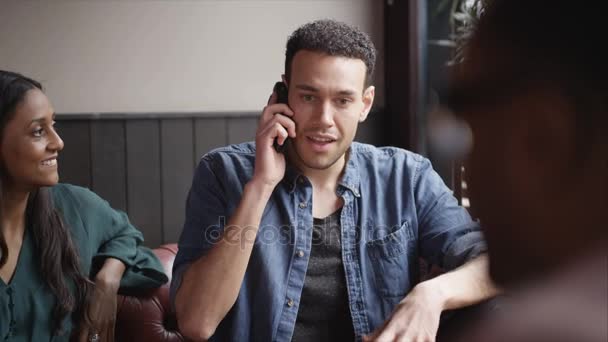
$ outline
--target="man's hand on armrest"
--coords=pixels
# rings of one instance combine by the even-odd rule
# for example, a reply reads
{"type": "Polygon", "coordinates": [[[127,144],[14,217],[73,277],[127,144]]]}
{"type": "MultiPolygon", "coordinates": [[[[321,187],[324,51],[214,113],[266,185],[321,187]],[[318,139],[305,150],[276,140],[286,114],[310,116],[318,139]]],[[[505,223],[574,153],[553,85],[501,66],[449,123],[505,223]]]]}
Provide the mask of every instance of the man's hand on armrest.
{"type": "Polygon", "coordinates": [[[364,338],[364,341],[392,341],[396,340],[413,341],[434,341],[438,330],[441,313],[445,310],[457,309],[478,303],[494,296],[499,292],[490,279],[488,272],[488,261],[486,255],[481,255],[457,269],[428,280],[417,285],[398,305],[389,319],[379,328],[370,335],[364,338]]]}

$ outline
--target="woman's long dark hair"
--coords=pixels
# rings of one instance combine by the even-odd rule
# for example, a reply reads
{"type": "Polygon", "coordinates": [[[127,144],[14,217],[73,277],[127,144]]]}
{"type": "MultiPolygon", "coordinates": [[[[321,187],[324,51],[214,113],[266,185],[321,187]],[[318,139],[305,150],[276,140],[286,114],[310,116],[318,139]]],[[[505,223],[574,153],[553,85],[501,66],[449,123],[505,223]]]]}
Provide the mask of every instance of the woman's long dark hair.
{"type": "MultiPolygon", "coordinates": [[[[78,252],[72,240],[71,235],[54,206],[49,188],[42,187],[29,194],[26,212],[26,228],[33,238],[36,250],[39,270],[44,280],[57,300],[52,313],[51,328],[55,335],[62,332],[62,320],[72,312],[76,325],[83,319],[89,324],[85,314],[89,296],[92,292],[92,284],[81,270],[78,252]]],[[[27,92],[34,89],[42,90],[40,83],[16,73],[0,70],[0,145],[6,125],[13,117],[17,107],[24,99],[27,92]]],[[[4,182],[8,179],[5,168],[0,159],[0,223],[3,217],[2,206],[5,187],[4,182]]],[[[0,268],[6,264],[8,257],[8,247],[2,229],[0,229],[0,268]]]]}

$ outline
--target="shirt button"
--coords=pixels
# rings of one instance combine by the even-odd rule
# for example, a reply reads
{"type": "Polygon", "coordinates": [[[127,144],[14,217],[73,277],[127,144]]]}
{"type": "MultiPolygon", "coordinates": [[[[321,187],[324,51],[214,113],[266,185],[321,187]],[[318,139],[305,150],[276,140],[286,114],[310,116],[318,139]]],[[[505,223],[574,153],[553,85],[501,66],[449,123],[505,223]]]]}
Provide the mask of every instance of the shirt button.
{"type": "Polygon", "coordinates": [[[300,251],[297,251],[297,255],[298,257],[302,257],[304,256],[304,252],[302,250],[298,250],[300,251]]]}
{"type": "Polygon", "coordinates": [[[299,205],[300,208],[303,209],[307,207],[307,203],[305,202],[301,202],[299,205]]]}
{"type": "Polygon", "coordinates": [[[295,302],[291,299],[288,299],[287,303],[286,303],[288,307],[293,307],[294,303],[295,302]]]}

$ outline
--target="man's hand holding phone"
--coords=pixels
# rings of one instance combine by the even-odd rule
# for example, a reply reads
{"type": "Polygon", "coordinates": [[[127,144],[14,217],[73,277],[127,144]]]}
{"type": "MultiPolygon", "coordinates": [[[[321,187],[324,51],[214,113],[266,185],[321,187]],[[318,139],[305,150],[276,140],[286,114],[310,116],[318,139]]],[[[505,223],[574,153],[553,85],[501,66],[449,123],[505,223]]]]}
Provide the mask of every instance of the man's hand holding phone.
{"type": "Polygon", "coordinates": [[[284,175],[286,166],[286,160],[284,154],[279,152],[275,148],[275,141],[279,146],[283,146],[288,138],[295,138],[296,134],[295,122],[291,119],[294,113],[286,103],[278,103],[279,95],[276,90],[273,93],[269,100],[268,104],[264,109],[260,118],[256,134],[256,162],[253,180],[261,182],[274,188],[282,179],[284,175]]]}

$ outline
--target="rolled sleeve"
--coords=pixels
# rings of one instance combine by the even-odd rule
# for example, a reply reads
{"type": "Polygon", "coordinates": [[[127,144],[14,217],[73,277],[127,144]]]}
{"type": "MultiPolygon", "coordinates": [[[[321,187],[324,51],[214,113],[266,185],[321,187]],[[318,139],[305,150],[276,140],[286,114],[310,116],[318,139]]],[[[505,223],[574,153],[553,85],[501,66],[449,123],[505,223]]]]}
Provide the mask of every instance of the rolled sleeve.
{"type": "Polygon", "coordinates": [[[478,222],[472,220],[467,210],[458,204],[457,200],[438,174],[432,168],[430,160],[420,157],[417,167],[414,182],[419,228],[419,242],[421,255],[427,262],[437,265],[445,270],[450,270],[460,266],[473,258],[486,251],[486,245],[478,222]]]}
{"type": "Polygon", "coordinates": [[[443,257],[443,266],[445,270],[452,270],[462,265],[484,253],[487,252],[487,246],[482,233],[479,229],[479,225],[475,223],[475,228],[469,230],[465,229],[460,237],[457,237],[448,248],[443,257]]]}
{"type": "Polygon", "coordinates": [[[54,188],[54,199],[61,210],[65,221],[73,230],[73,236],[76,240],[82,257],[91,260],[82,260],[83,267],[88,270],[90,279],[94,279],[95,275],[103,266],[106,259],[111,258],[119,260],[127,267],[121,279],[121,288],[133,287],[142,288],[158,287],[167,282],[168,279],[160,262],[151,250],[143,246],[143,234],[131,224],[126,214],[122,211],[113,209],[109,203],[90,190],[76,186],[62,184],[54,188]],[[84,230],[77,228],[82,226],[84,230]]]}
{"type": "Polygon", "coordinates": [[[123,212],[110,208],[107,202],[103,201],[103,204],[98,207],[99,212],[104,214],[107,219],[102,234],[102,244],[93,259],[94,270],[103,263],[106,258],[114,258],[122,261],[128,268],[134,265],[139,246],[143,243],[143,237],[142,233],[132,226],[126,214],[123,212]]]}

